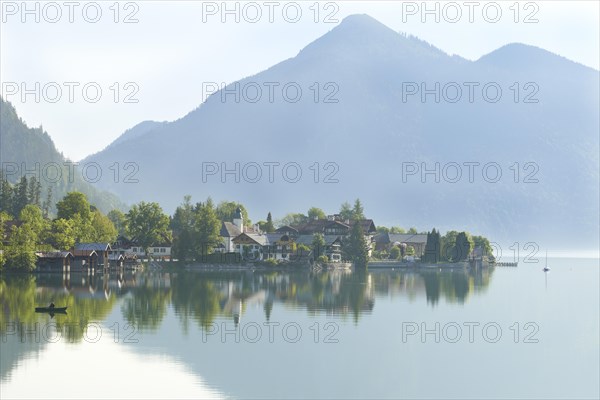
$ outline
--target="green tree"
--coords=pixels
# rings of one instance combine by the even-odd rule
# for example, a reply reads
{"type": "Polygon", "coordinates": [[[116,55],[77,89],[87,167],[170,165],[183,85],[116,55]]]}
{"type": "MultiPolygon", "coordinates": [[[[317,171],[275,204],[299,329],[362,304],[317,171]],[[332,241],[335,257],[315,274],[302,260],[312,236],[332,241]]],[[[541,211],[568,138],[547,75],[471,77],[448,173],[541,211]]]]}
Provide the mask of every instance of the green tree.
{"type": "Polygon", "coordinates": [[[442,239],[438,231],[434,227],[431,232],[427,233],[427,240],[424,253],[422,257],[422,261],[432,263],[436,263],[442,260],[442,239]]]}
{"type": "Polygon", "coordinates": [[[75,235],[72,220],[61,219],[55,219],[52,223],[50,238],[50,244],[56,249],[62,250],[66,250],[70,249],[74,246],[75,242],[75,235]]]}
{"type": "Polygon", "coordinates": [[[4,242],[6,233],[5,230],[6,223],[12,219],[8,212],[4,211],[0,211],[0,272],[5,264],[6,257],[5,259],[5,250],[4,242]]]}
{"type": "Polygon", "coordinates": [[[455,245],[458,232],[453,230],[447,232],[441,239],[441,250],[442,248],[441,256],[442,260],[447,261],[451,261],[456,258],[456,253],[455,255],[456,250],[455,245]]]}
{"type": "Polygon", "coordinates": [[[486,237],[482,236],[472,236],[473,244],[473,248],[480,247],[483,249],[484,253],[488,258],[492,259],[494,258],[493,254],[493,250],[489,241],[486,237]]]}
{"type": "Polygon", "coordinates": [[[57,219],[71,219],[77,214],[81,216],[85,220],[89,220],[91,217],[91,209],[90,204],[84,194],[80,192],[69,192],[63,199],[56,204],[57,212],[57,219]]]}
{"type": "Polygon", "coordinates": [[[53,197],[52,187],[48,186],[46,197],[42,205],[42,208],[43,214],[45,218],[49,218],[51,207],[52,209],[53,199],[52,201],[53,197]]]}
{"type": "Polygon", "coordinates": [[[369,248],[365,240],[363,230],[360,223],[356,222],[353,226],[349,237],[345,239],[342,246],[342,250],[346,258],[353,262],[357,268],[367,268],[369,248]]]}
{"type": "Polygon", "coordinates": [[[143,201],[131,207],[126,217],[129,233],[135,238],[146,254],[148,253],[148,248],[154,243],[162,241],[165,237],[170,238],[169,223],[169,217],[163,213],[163,211],[159,204],[155,203],[147,203],[143,201]]]}
{"type": "Polygon", "coordinates": [[[308,217],[305,215],[301,213],[290,213],[280,220],[278,225],[281,226],[289,225],[290,226],[295,226],[304,224],[308,221],[308,217]]]}
{"type": "Polygon", "coordinates": [[[360,220],[365,219],[364,210],[364,209],[360,200],[358,197],[355,201],[354,206],[352,210],[352,219],[356,221],[356,220],[360,220]]]}
{"type": "Polygon", "coordinates": [[[470,253],[473,248],[473,242],[469,234],[463,231],[458,234],[456,238],[455,246],[455,250],[453,256],[453,261],[463,261],[467,259],[470,253]]]}
{"type": "Polygon", "coordinates": [[[48,227],[49,229],[48,221],[43,218],[41,210],[38,206],[29,204],[22,209],[18,219],[29,228],[26,230],[32,235],[31,238],[37,247],[47,239],[48,227]]]}
{"type": "Polygon", "coordinates": [[[4,212],[10,215],[14,215],[13,212],[14,208],[13,203],[13,188],[6,178],[3,170],[0,170],[0,212],[4,212]]]}
{"type": "Polygon", "coordinates": [[[29,204],[38,205],[36,206],[41,207],[41,201],[40,203],[41,193],[41,184],[34,176],[29,180],[28,189],[28,200],[29,204]]]}
{"type": "Polygon", "coordinates": [[[395,260],[400,258],[401,254],[400,248],[397,246],[393,246],[390,251],[389,258],[395,260]]]}
{"type": "Polygon", "coordinates": [[[117,231],[119,235],[126,235],[127,231],[127,226],[125,214],[121,211],[117,209],[112,209],[107,215],[107,216],[113,224],[117,231]]]}
{"type": "Polygon", "coordinates": [[[8,267],[12,269],[24,271],[31,271],[35,269],[36,265],[36,257],[35,252],[36,248],[36,244],[34,240],[35,235],[31,227],[26,224],[24,224],[19,227],[14,226],[10,235],[9,245],[6,252],[6,258],[5,262],[8,267]]]}
{"type": "Polygon", "coordinates": [[[411,229],[410,227],[407,233],[410,234],[418,234],[418,232],[416,228],[415,227],[411,227],[411,229]]]}
{"type": "Polygon", "coordinates": [[[325,239],[322,233],[316,233],[313,235],[312,244],[313,256],[316,260],[317,259],[324,254],[325,250],[325,239]]]}
{"type": "Polygon", "coordinates": [[[94,236],[92,240],[95,242],[104,242],[113,243],[116,239],[118,234],[117,230],[111,220],[97,209],[92,212],[92,224],[94,231],[94,236]]]}
{"type": "Polygon", "coordinates": [[[341,206],[340,209],[339,214],[343,221],[344,220],[349,220],[353,218],[353,210],[351,206],[348,202],[344,202],[341,206]]]}
{"type": "Polygon", "coordinates": [[[251,226],[251,221],[249,218],[248,213],[244,205],[240,203],[234,202],[225,201],[221,201],[216,208],[216,214],[220,221],[231,222],[236,211],[239,206],[242,212],[242,216],[244,220],[244,226],[251,226]]]}
{"type": "Polygon", "coordinates": [[[194,254],[197,259],[202,256],[212,253],[214,248],[220,241],[220,237],[219,235],[221,223],[217,215],[212,199],[209,197],[206,202],[197,204],[195,214],[195,232],[194,241],[195,239],[194,254]]]}
{"type": "Polygon", "coordinates": [[[14,189],[13,206],[13,215],[18,216],[23,208],[29,204],[28,193],[28,183],[27,179],[24,175],[14,189]]]}
{"type": "Polygon", "coordinates": [[[327,219],[327,217],[325,213],[322,209],[315,207],[311,207],[308,211],[307,215],[309,220],[322,219],[327,219]]]}
{"type": "Polygon", "coordinates": [[[191,203],[191,195],[186,195],[182,204],[178,206],[171,220],[171,228],[173,232],[174,239],[173,244],[173,250],[174,256],[181,260],[189,260],[192,256],[194,245],[194,238],[195,222],[194,209],[191,203]]]}
{"type": "Polygon", "coordinates": [[[267,220],[265,225],[264,226],[264,231],[268,233],[271,233],[275,231],[275,229],[272,218],[271,212],[269,212],[267,216],[267,220]]]}

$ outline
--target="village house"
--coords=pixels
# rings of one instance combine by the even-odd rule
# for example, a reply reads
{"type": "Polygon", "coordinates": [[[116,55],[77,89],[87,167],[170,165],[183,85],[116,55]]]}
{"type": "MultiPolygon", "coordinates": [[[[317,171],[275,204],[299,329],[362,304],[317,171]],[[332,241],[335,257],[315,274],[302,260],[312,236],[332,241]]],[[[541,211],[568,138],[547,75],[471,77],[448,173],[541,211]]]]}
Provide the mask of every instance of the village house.
{"type": "Polygon", "coordinates": [[[36,252],[37,262],[37,267],[38,271],[43,272],[69,272],[74,259],[73,253],[66,251],[57,251],[53,252],[36,252]]]}
{"type": "Polygon", "coordinates": [[[77,254],[81,254],[85,255],[87,251],[88,252],[93,251],[97,254],[97,266],[107,268],[110,266],[109,259],[108,255],[111,250],[111,245],[108,243],[77,243],[74,247],[73,255],[77,258],[77,254]]]}
{"type": "Polygon", "coordinates": [[[427,234],[404,234],[380,233],[374,236],[375,248],[377,250],[381,250],[390,251],[392,247],[396,246],[406,248],[410,246],[415,250],[415,256],[420,257],[424,254],[427,241],[427,234]]]}
{"type": "Polygon", "coordinates": [[[98,255],[95,250],[84,249],[82,250],[74,250],[71,252],[73,255],[72,270],[77,271],[82,271],[85,269],[95,269],[98,265],[98,255]]]}
{"type": "MultiPolygon", "coordinates": [[[[113,244],[113,249],[111,253],[121,255],[123,256],[123,261],[126,263],[136,262],[138,258],[146,258],[146,253],[141,245],[133,237],[131,240],[121,234],[113,244]]],[[[148,247],[148,255],[154,259],[167,260],[171,260],[172,250],[172,242],[167,237],[163,237],[161,241],[155,243],[148,247]]]]}

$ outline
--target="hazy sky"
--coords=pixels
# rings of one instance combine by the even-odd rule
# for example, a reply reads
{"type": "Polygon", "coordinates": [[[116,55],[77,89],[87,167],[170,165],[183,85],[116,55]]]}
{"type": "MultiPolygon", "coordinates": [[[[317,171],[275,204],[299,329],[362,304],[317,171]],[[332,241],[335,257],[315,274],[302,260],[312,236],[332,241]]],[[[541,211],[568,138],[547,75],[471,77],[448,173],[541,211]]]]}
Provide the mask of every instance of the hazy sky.
{"type": "Polygon", "coordinates": [[[418,36],[446,52],[474,60],[508,43],[520,42],[541,47],[593,68],[599,69],[599,1],[568,1],[428,2],[427,7],[433,13],[425,14],[422,2],[379,1],[315,2],[227,2],[232,14],[224,14],[223,2],[177,1],[152,1],[118,2],[74,2],[73,7],[62,2],[30,2],[27,14],[21,3],[1,0],[0,75],[2,95],[14,104],[20,116],[31,126],[43,125],[52,137],[59,150],[72,160],[78,160],[103,148],[129,128],[144,120],[172,120],[182,117],[203,102],[203,82],[228,83],[259,72],[283,60],[294,56],[306,45],[332,29],[348,14],[367,13],[395,30],[418,36]],[[22,89],[32,90],[22,102],[22,89]],[[138,103],[125,103],[127,95],[138,103]]]}

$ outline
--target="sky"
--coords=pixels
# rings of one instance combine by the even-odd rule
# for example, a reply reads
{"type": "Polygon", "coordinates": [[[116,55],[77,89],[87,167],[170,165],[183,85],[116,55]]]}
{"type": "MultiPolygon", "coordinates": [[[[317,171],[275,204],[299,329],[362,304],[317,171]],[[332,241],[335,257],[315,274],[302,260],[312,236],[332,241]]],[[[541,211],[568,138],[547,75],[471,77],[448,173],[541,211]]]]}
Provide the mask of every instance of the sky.
{"type": "Polygon", "coordinates": [[[346,16],[359,13],[368,14],[394,30],[417,36],[446,52],[475,60],[508,43],[519,42],[540,47],[595,69],[600,67],[600,1],[474,1],[438,2],[382,1],[226,2],[174,1],[97,2],[75,1],[71,7],[64,2],[29,2],[25,10],[22,2],[0,0],[0,94],[16,107],[18,113],[29,126],[43,126],[66,157],[76,161],[101,150],[128,129],[145,120],[170,121],[180,118],[200,105],[208,94],[202,89],[211,84],[229,83],[260,72],[281,61],[295,56],[305,46],[331,30],[346,16]]]}

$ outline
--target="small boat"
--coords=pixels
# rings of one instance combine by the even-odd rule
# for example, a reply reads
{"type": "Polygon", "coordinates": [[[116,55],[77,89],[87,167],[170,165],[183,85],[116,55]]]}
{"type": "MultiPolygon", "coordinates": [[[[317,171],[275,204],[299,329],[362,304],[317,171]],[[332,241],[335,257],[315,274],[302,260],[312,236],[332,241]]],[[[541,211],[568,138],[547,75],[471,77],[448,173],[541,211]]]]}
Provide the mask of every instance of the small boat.
{"type": "Polygon", "coordinates": [[[58,313],[65,314],[66,314],[67,307],[36,307],[35,312],[41,313],[60,314],[58,313]]]}
{"type": "Polygon", "coordinates": [[[547,250],[546,252],[546,264],[544,268],[543,269],[544,272],[546,272],[550,271],[550,269],[547,265],[547,250]]]}

